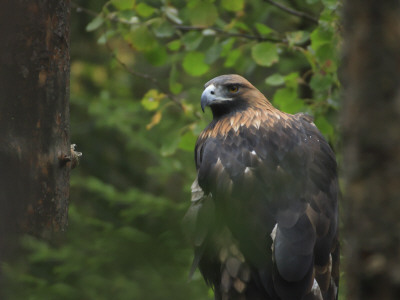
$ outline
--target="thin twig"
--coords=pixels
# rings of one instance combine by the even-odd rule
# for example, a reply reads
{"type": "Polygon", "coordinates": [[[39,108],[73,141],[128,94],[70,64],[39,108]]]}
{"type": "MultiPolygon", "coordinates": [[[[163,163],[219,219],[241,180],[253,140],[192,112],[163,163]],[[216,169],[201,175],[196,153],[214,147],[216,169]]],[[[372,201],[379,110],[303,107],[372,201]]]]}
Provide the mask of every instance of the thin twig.
{"type": "Polygon", "coordinates": [[[120,23],[129,25],[138,24],[138,23],[135,18],[134,21],[127,20],[121,19],[116,16],[116,14],[112,14],[104,15],[104,13],[98,13],[94,11],[83,7],[74,2],[71,2],[71,7],[75,8],[77,13],[85,13],[88,15],[95,17],[102,15],[103,18],[115,23],[120,23]]]}
{"type": "Polygon", "coordinates": [[[275,38],[257,36],[248,34],[240,33],[229,32],[224,30],[220,28],[212,27],[188,26],[184,25],[175,25],[175,28],[184,31],[195,31],[212,30],[223,35],[231,37],[240,37],[252,40],[263,41],[268,41],[278,43],[287,43],[287,41],[283,39],[283,40],[275,38]]]}
{"type": "Polygon", "coordinates": [[[79,13],[83,12],[87,14],[95,17],[98,16],[98,13],[96,12],[85,8],[72,1],[71,3],[71,7],[75,8],[78,13],[79,13]]]}
{"type": "Polygon", "coordinates": [[[310,15],[306,13],[299,11],[293,9],[285,6],[272,0],[265,0],[266,2],[271,4],[288,13],[308,20],[316,24],[319,24],[318,19],[317,19],[310,15]]]}
{"type": "Polygon", "coordinates": [[[118,64],[122,67],[129,73],[134,76],[139,77],[145,79],[149,81],[155,86],[157,87],[157,89],[163,93],[175,103],[183,110],[184,110],[184,108],[182,104],[177,97],[162,87],[157,79],[148,74],[137,72],[135,71],[122,61],[120,59],[113,51],[111,47],[106,42],[106,46],[109,51],[114,59],[118,62],[118,64]]]}

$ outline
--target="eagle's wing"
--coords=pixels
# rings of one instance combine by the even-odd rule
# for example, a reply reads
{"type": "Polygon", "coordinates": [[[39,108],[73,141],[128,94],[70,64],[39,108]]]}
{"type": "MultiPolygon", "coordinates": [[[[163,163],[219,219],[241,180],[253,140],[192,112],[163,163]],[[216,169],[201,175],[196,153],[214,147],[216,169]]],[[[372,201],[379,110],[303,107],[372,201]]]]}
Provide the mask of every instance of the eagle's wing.
{"type": "MultiPolygon", "coordinates": [[[[212,198],[217,222],[226,225],[239,244],[240,251],[253,270],[252,276],[257,277],[269,294],[277,293],[283,299],[306,295],[312,289],[317,299],[322,295],[326,299],[331,299],[330,295],[336,294],[334,281],[337,287],[337,273],[338,255],[336,250],[337,228],[337,187],[336,164],[332,150],[311,121],[302,115],[297,115],[287,119],[244,128],[236,132],[233,128],[226,136],[209,136],[205,139],[199,140],[196,146],[196,162],[198,170],[198,184],[204,194],[212,198]]],[[[203,244],[207,237],[198,233],[203,244]]]]}
{"type": "Polygon", "coordinates": [[[301,138],[291,150],[287,152],[287,159],[281,160],[296,166],[295,161],[300,162],[303,157],[304,172],[296,174],[289,165],[283,168],[285,173],[292,177],[289,181],[290,185],[285,188],[294,192],[287,197],[287,206],[278,207],[276,218],[277,222],[272,234],[273,239],[274,275],[275,290],[283,298],[290,298],[293,294],[293,289],[288,289],[288,282],[296,282],[299,287],[299,292],[306,286],[310,277],[313,282],[312,293],[320,295],[319,299],[335,299],[337,294],[338,280],[339,251],[337,239],[338,214],[337,201],[338,188],[336,162],[332,151],[328,144],[312,122],[302,115],[297,115],[301,131],[301,138]],[[291,186],[296,186],[293,190],[291,186]]]}
{"type": "Polygon", "coordinates": [[[210,195],[205,195],[203,191],[198,184],[197,177],[191,187],[192,196],[191,199],[191,204],[183,220],[184,230],[191,241],[195,249],[195,255],[190,272],[189,278],[191,278],[198,265],[201,258],[204,252],[206,243],[205,242],[206,238],[210,236],[215,226],[215,212],[214,201],[210,195]]]}
{"type": "MultiPolygon", "coordinates": [[[[185,216],[183,221],[184,229],[190,238],[195,249],[195,254],[189,276],[190,279],[197,268],[199,267],[208,284],[212,286],[216,292],[216,299],[220,299],[217,293],[223,293],[229,299],[235,299],[239,295],[249,288],[251,270],[239,248],[238,242],[233,238],[229,229],[216,220],[214,201],[212,195],[205,195],[196,178],[191,187],[192,194],[191,205],[185,216]]],[[[248,299],[259,299],[256,295],[248,299]]]]}

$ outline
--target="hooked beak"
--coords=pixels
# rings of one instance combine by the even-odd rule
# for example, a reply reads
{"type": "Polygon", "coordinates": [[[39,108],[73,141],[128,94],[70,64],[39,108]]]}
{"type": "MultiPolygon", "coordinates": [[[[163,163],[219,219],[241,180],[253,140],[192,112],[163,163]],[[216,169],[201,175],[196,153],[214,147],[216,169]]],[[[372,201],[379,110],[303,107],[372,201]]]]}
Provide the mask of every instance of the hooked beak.
{"type": "Polygon", "coordinates": [[[201,107],[203,112],[205,111],[205,107],[210,105],[215,98],[215,86],[212,84],[211,84],[204,90],[201,96],[201,107]]]}
{"type": "Polygon", "coordinates": [[[232,100],[232,98],[227,98],[221,97],[219,94],[219,90],[213,85],[215,84],[210,84],[203,92],[201,98],[201,106],[203,113],[204,111],[206,106],[209,106],[214,103],[219,103],[223,101],[232,100]]]}

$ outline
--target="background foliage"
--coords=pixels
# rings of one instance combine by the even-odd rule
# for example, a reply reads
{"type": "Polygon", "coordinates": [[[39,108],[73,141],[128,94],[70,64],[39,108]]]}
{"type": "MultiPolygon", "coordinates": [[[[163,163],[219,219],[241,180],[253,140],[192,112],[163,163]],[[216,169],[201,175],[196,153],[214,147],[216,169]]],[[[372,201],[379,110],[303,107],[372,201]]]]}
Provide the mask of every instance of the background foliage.
{"type": "Polygon", "coordinates": [[[113,0],[109,1],[79,0],[73,4],[72,25],[71,102],[71,120],[72,140],[84,154],[81,164],[72,174],[68,233],[61,240],[48,243],[26,236],[22,241],[26,254],[22,260],[5,266],[10,280],[9,299],[204,299],[211,294],[198,273],[189,284],[187,278],[193,252],[182,234],[181,222],[190,198],[189,188],[196,175],[193,159],[193,150],[196,137],[211,119],[211,113],[201,114],[199,99],[205,82],[220,74],[237,73],[243,75],[264,93],[275,106],[288,113],[307,112],[316,117],[314,121],[335,148],[337,144],[336,112],[338,108],[339,84],[337,76],[338,50],[341,42],[338,16],[339,2],[332,0],[288,0],[282,3],[285,7],[277,7],[272,1],[218,0],[113,0]]]}

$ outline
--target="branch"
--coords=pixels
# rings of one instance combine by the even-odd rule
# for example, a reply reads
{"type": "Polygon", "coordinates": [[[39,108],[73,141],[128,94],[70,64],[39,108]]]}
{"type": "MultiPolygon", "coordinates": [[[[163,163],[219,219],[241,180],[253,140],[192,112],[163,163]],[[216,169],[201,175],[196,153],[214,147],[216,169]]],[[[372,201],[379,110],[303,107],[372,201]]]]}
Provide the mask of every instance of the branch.
{"type": "MultiPolygon", "coordinates": [[[[163,88],[161,86],[157,79],[153,77],[148,74],[137,72],[132,69],[119,59],[117,55],[113,51],[109,44],[106,42],[106,46],[109,51],[111,55],[118,63],[122,67],[129,73],[134,76],[140,77],[149,81],[155,86],[156,86],[158,90],[162,92],[182,109],[184,109],[183,105],[176,96],[171,93],[163,88]]],[[[78,13],[83,12],[89,15],[97,17],[98,13],[80,6],[74,2],[71,2],[71,6],[75,8],[78,13]]],[[[114,17],[108,19],[115,22],[126,23],[126,22],[114,17]]]]}
{"type": "MultiPolygon", "coordinates": [[[[191,26],[179,25],[175,24],[173,25],[176,29],[184,31],[195,31],[212,30],[220,34],[230,37],[239,37],[251,40],[262,41],[268,41],[276,43],[283,43],[287,44],[287,41],[285,39],[281,39],[268,37],[264,37],[247,34],[241,33],[237,33],[226,31],[220,28],[212,27],[191,26]]],[[[82,12],[95,17],[99,15],[96,12],[82,7],[74,2],[71,2],[71,6],[76,9],[77,13],[82,13],[82,12]]],[[[128,21],[119,18],[115,16],[110,17],[106,16],[107,19],[113,22],[126,24],[131,25],[132,23],[128,21]]],[[[138,25],[140,23],[134,23],[138,25]]]]}
{"type": "Polygon", "coordinates": [[[157,87],[157,89],[163,93],[175,103],[183,110],[184,110],[184,108],[182,104],[177,97],[162,87],[157,79],[148,74],[137,72],[135,71],[122,61],[118,58],[118,56],[114,53],[112,49],[109,45],[110,44],[106,43],[107,48],[111,54],[111,55],[119,64],[121,66],[129,73],[134,76],[136,76],[145,79],[149,81],[155,86],[157,87]]]}
{"type": "Polygon", "coordinates": [[[98,15],[103,14],[104,18],[112,22],[117,23],[127,24],[130,25],[137,24],[137,22],[133,22],[126,20],[118,18],[116,15],[112,14],[105,15],[102,13],[98,13],[94,11],[83,7],[72,1],[71,3],[71,7],[76,9],[76,12],[79,13],[85,13],[88,15],[95,17],[100,16],[98,15]]]}
{"type": "Polygon", "coordinates": [[[85,8],[72,1],[71,3],[71,7],[77,9],[75,10],[79,13],[83,12],[89,15],[94,17],[98,16],[98,13],[96,12],[85,8]]]}
{"type": "Polygon", "coordinates": [[[213,27],[188,26],[182,25],[175,25],[175,28],[184,31],[195,31],[212,30],[223,35],[225,35],[231,37],[240,37],[252,40],[263,41],[268,41],[278,43],[287,43],[287,41],[283,39],[281,41],[281,39],[266,37],[257,36],[248,34],[240,33],[229,32],[219,28],[213,27]]]}
{"type": "Polygon", "coordinates": [[[312,16],[307,14],[308,13],[301,12],[285,6],[272,0],[265,0],[266,2],[271,4],[271,5],[275,6],[284,11],[295,16],[303,18],[308,20],[316,24],[320,24],[319,23],[318,19],[317,19],[312,16]]]}

